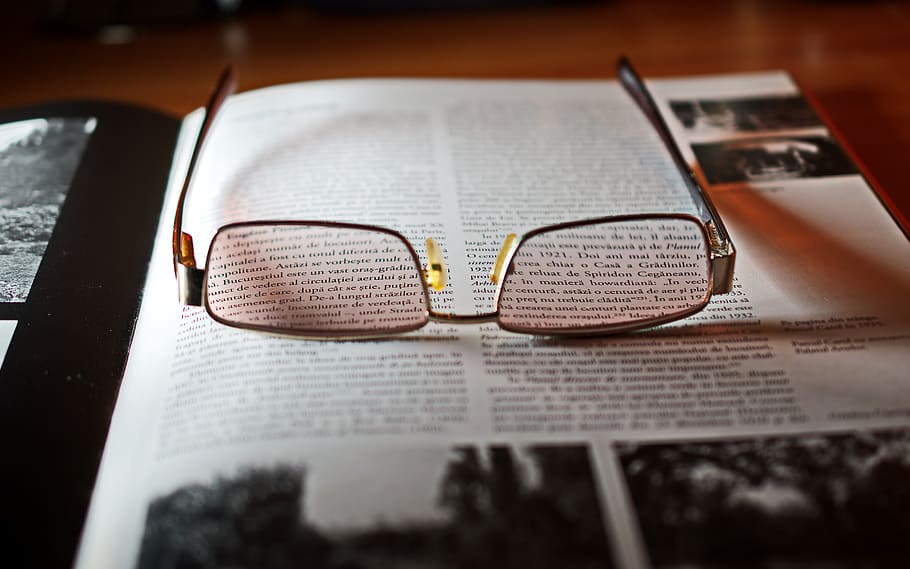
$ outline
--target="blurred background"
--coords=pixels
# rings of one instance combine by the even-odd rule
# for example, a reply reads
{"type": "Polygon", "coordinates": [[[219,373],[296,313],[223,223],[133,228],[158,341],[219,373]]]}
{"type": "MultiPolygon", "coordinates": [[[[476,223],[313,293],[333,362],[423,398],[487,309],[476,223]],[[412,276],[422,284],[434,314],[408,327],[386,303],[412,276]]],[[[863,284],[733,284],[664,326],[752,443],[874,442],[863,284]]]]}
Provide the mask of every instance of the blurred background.
{"type": "Polygon", "coordinates": [[[690,1],[654,0],[523,1],[515,0],[50,0],[7,2],[0,23],[0,107],[71,98],[105,98],[140,104],[180,116],[202,104],[220,67],[228,61],[239,65],[241,90],[284,82],[343,77],[392,76],[490,78],[611,78],[617,54],[626,53],[646,76],[736,72],[773,69],[786,69],[818,100],[849,143],[905,214],[910,214],[910,197],[904,163],[910,144],[910,3],[901,1],[741,0],[690,1]]]}

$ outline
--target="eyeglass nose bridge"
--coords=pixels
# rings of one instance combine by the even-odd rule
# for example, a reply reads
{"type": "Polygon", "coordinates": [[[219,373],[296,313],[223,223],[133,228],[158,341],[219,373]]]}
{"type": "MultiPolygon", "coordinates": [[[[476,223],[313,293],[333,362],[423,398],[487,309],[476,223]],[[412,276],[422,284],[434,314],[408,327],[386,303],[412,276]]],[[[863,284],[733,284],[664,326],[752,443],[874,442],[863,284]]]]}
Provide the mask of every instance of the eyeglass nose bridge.
{"type": "MultiPolygon", "coordinates": [[[[428,287],[440,292],[447,283],[447,272],[443,254],[436,242],[431,238],[426,238],[426,247],[428,262],[423,270],[425,281],[428,287]]],[[[469,315],[437,311],[430,306],[428,312],[431,321],[459,324],[470,324],[497,321],[498,311],[469,315]]],[[[502,282],[506,269],[518,242],[518,237],[515,233],[511,233],[506,236],[501,246],[493,268],[489,275],[490,281],[497,285],[502,282]]]]}

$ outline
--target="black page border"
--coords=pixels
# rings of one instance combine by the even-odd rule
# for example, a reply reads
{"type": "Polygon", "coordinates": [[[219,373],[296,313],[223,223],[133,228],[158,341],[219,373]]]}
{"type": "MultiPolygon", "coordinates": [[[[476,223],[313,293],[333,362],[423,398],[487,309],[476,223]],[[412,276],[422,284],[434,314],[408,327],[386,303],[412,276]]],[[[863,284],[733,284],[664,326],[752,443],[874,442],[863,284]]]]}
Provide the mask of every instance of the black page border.
{"type": "Polygon", "coordinates": [[[72,102],[0,111],[0,122],[52,117],[95,117],[98,121],[81,158],[25,304],[4,306],[2,317],[19,320],[0,373],[0,452],[4,457],[0,478],[4,565],[30,567],[68,567],[72,565],[101,458],[134,327],[181,120],[153,111],[114,103],[72,102]]]}

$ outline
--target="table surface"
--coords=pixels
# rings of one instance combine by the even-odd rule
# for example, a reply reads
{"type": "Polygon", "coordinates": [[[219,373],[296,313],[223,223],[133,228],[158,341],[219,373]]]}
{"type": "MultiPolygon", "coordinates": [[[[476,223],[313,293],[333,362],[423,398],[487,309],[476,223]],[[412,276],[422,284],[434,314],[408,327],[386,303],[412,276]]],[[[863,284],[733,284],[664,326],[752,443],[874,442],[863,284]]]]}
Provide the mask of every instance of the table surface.
{"type": "Polygon", "coordinates": [[[695,2],[618,0],[605,2],[570,2],[478,9],[446,9],[387,12],[327,11],[276,2],[229,17],[174,24],[60,33],[38,26],[24,7],[2,19],[0,45],[0,107],[71,98],[101,98],[136,103],[181,116],[203,103],[219,70],[227,61],[238,64],[241,90],[287,82],[342,77],[611,78],[617,54],[626,53],[646,77],[785,69],[813,94],[840,133],[904,216],[910,218],[910,197],[905,170],[910,141],[910,3],[803,0],[751,0],[695,2]]]}

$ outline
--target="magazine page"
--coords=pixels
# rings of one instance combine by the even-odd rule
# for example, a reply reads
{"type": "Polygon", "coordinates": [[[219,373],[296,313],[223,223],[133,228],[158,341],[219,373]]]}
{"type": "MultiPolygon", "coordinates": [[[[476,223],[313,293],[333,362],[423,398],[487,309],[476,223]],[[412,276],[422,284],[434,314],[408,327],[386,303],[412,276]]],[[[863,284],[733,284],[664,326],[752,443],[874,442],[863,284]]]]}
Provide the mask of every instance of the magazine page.
{"type": "Polygon", "coordinates": [[[5,514],[0,522],[5,564],[59,567],[73,563],[127,357],[163,201],[181,119],[129,105],[92,101],[60,101],[0,110],[0,378],[0,448],[4,448],[4,467],[0,473],[0,499],[5,514]]]}
{"type": "MultiPolygon", "coordinates": [[[[80,552],[81,567],[161,567],[187,560],[203,565],[274,566],[306,562],[324,567],[385,565],[643,567],[713,562],[699,548],[679,545],[707,524],[726,524],[697,511],[701,479],[708,477],[713,497],[774,521],[761,504],[775,503],[811,532],[820,508],[796,481],[725,470],[727,457],[754,456],[751,470],[819,471],[810,459],[836,447],[847,464],[907,451],[910,309],[903,300],[910,281],[910,246],[820,123],[791,99],[796,90],[784,73],[713,79],[654,82],[656,92],[688,159],[697,158],[738,250],[735,288],[689,319],[640,333],[592,338],[535,337],[500,331],[495,324],[459,326],[431,322],[421,330],[386,340],[327,342],[278,337],[219,325],[200,308],[180,308],[176,299],[169,240],[174,200],[200,118],[186,120],[140,319],[80,552]],[[717,119],[706,100],[720,95],[729,99],[717,119]],[[702,516],[688,525],[666,522],[687,512],[702,516]]],[[[505,235],[564,221],[627,213],[692,213],[695,207],[655,132],[617,83],[598,82],[339,81],[277,87],[232,97],[212,131],[186,210],[185,229],[194,236],[200,264],[214,232],[225,223],[267,219],[325,220],[376,224],[403,232],[425,263],[424,238],[438,240],[449,267],[449,286],[430,295],[435,308],[467,315],[490,310],[495,289],[487,278],[505,235]]],[[[587,279],[616,268],[594,258],[587,279]]],[[[328,292],[343,282],[329,272],[318,285],[328,292]]]]}

